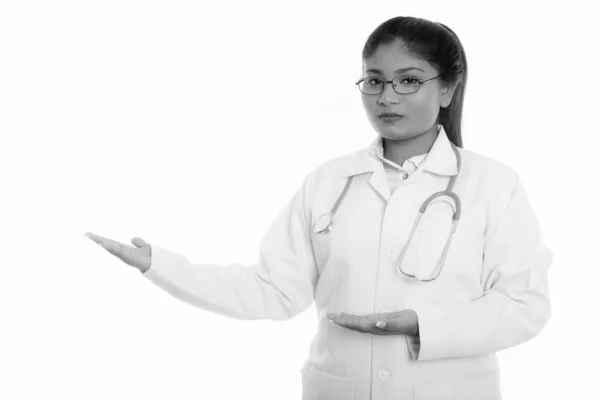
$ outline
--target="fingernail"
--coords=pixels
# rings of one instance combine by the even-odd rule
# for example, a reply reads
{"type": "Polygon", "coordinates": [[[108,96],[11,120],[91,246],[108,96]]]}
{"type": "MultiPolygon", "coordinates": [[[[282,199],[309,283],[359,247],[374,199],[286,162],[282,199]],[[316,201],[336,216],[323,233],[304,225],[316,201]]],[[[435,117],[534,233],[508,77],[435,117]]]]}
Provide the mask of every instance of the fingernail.
{"type": "Polygon", "coordinates": [[[378,321],[376,324],[376,326],[380,328],[384,328],[387,324],[386,322],[382,321],[378,321]]]}

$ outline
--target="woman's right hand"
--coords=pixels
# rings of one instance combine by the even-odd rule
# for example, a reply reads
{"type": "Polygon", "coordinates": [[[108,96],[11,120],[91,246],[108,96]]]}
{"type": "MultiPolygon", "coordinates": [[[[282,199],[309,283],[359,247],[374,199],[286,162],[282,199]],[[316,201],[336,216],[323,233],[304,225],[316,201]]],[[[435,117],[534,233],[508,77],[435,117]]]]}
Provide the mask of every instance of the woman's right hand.
{"type": "Polygon", "coordinates": [[[85,235],[112,254],[120,259],[127,264],[136,268],[145,273],[150,267],[151,263],[151,246],[142,239],[138,237],[134,237],[131,241],[136,247],[129,246],[113,240],[88,232],[85,235]]]}

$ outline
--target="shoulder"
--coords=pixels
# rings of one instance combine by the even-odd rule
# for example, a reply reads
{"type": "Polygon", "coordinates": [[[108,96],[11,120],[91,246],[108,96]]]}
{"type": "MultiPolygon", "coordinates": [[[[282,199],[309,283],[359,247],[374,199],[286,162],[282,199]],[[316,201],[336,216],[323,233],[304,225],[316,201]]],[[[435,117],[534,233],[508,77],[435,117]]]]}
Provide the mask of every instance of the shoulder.
{"type": "MultiPolygon", "coordinates": [[[[523,189],[521,185],[521,179],[519,173],[512,167],[506,163],[482,154],[469,150],[460,149],[463,160],[463,167],[457,179],[457,185],[458,185],[464,170],[465,182],[470,187],[465,190],[471,193],[472,198],[481,199],[487,212],[488,226],[493,227],[497,227],[508,209],[513,202],[515,195],[519,189],[523,189]]],[[[495,228],[491,228],[485,232],[494,232],[495,228]]]]}
{"type": "Polygon", "coordinates": [[[496,159],[468,149],[458,148],[462,158],[462,165],[460,174],[465,173],[473,181],[495,191],[504,191],[508,190],[512,192],[520,179],[519,174],[514,168],[505,162],[496,159]]]}
{"type": "Polygon", "coordinates": [[[368,149],[365,148],[344,154],[325,160],[319,164],[309,172],[307,179],[312,182],[321,184],[338,180],[347,176],[347,172],[358,162],[368,156],[368,149]]]}

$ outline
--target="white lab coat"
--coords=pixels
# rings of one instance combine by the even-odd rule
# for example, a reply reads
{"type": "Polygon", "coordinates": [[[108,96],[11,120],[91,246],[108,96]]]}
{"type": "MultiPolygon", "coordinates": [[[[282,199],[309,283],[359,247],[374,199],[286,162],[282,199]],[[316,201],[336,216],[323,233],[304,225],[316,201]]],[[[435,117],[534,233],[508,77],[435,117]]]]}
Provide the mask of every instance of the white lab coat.
{"type": "MultiPolygon", "coordinates": [[[[202,309],[239,319],[286,320],[307,309],[314,300],[318,314],[318,328],[302,371],[303,399],[362,400],[412,399],[419,400],[502,400],[496,352],[528,341],[539,333],[550,317],[547,271],[554,255],[544,244],[540,227],[517,172],[499,162],[459,147],[463,165],[453,188],[462,201],[462,213],[440,276],[429,284],[411,281],[397,271],[397,262],[421,205],[431,194],[446,189],[450,177],[457,174],[456,158],[443,127],[428,154],[415,171],[391,194],[382,162],[373,155],[373,144],[363,150],[325,162],[307,175],[301,187],[281,211],[261,241],[259,262],[250,266],[232,265],[193,264],[182,255],[153,244],[151,268],[143,275],[178,299],[202,309]],[[412,308],[418,314],[419,338],[403,335],[380,336],[350,330],[330,322],[327,312],[343,312],[361,315],[395,311],[412,308]],[[334,218],[335,227],[328,236],[314,233],[316,218],[330,211],[342,191],[349,176],[355,177],[334,218]]],[[[432,201],[405,256],[403,268],[406,272],[423,271],[423,278],[432,271],[446,241],[451,223],[452,201],[447,197],[432,201]]]]}

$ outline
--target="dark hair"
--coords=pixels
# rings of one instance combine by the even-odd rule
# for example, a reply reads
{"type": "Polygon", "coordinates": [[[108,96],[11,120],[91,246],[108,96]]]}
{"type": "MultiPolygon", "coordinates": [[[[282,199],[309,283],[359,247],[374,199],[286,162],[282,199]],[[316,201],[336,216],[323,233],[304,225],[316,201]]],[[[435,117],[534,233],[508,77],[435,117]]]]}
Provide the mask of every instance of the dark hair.
{"type": "Polygon", "coordinates": [[[457,84],[450,105],[445,108],[441,108],[436,122],[442,125],[449,139],[458,147],[462,147],[461,123],[465,91],[467,79],[467,61],[463,46],[455,33],[445,25],[420,18],[401,16],[387,20],[377,27],[368,38],[365,44],[362,56],[363,62],[372,56],[380,45],[394,44],[398,42],[405,46],[410,52],[432,64],[440,73],[442,81],[450,85],[457,84]]]}

